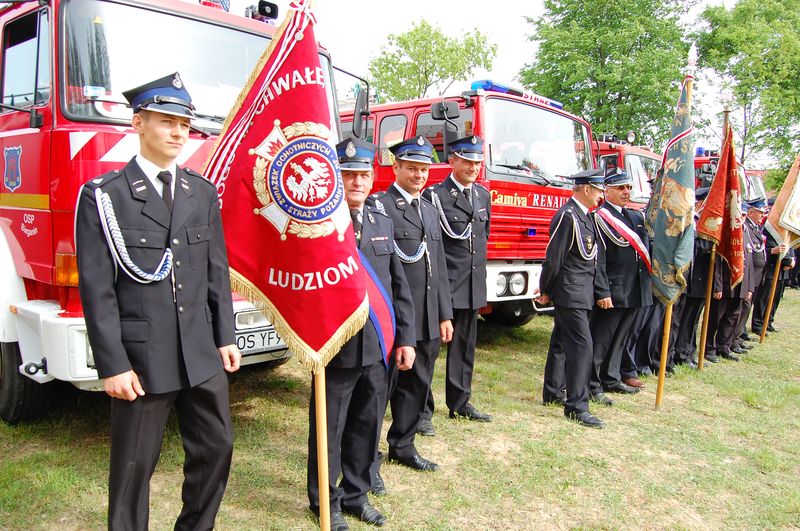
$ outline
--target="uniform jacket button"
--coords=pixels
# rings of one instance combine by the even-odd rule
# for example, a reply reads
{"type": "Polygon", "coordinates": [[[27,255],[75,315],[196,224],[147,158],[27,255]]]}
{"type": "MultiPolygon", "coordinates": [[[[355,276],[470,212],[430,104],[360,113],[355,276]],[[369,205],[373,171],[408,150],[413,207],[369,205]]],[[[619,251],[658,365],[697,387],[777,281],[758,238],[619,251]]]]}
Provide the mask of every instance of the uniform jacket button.
{"type": "Polygon", "coordinates": [[[175,245],[179,245],[180,242],[178,238],[174,238],[172,241],[173,244],[175,245]]]}
{"type": "Polygon", "coordinates": [[[142,244],[146,243],[147,242],[146,238],[140,238],[139,242],[142,244]]]}
{"type": "Polygon", "coordinates": [[[179,313],[183,313],[184,311],[184,309],[181,305],[178,309],[179,313]]]}
{"type": "Polygon", "coordinates": [[[179,290],[182,290],[182,284],[179,283],[177,286],[178,291],[179,290]]]}
{"type": "Polygon", "coordinates": [[[175,262],[175,266],[178,267],[182,266],[181,265],[181,261],[179,260],[175,262]]]}

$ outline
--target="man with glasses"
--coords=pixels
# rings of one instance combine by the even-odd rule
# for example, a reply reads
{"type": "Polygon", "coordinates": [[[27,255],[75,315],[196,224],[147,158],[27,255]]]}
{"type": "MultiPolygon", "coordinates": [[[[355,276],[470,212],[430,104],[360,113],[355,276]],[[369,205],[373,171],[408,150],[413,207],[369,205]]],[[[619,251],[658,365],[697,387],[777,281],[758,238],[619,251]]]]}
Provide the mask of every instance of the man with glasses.
{"type": "Polygon", "coordinates": [[[648,287],[650,280],[648,265],[647,235],[642,213],[625,207],[629,199],[632,188],[632,180],[624,171],[619,170],[605,177],[605,201],[595,214],[598,231],[597,271],[595,284],[598,294],[597,305],[592,314],[590,324],[593,341],[593,369],[590,383],[592,399],[605,405],[612,405],[611,401],[602,391],[632,394],[639,392],[642,384],[637,375],[635,360],[627,356],[623,356],[624,342],[630,331],[638,308],[652,304],[652,294],[648,287]]]}

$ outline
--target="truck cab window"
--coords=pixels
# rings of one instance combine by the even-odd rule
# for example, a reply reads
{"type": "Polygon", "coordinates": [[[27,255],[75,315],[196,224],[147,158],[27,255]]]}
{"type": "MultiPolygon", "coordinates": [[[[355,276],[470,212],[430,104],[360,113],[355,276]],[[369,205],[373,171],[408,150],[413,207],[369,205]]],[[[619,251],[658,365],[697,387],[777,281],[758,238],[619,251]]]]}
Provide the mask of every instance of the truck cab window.
{"type": "MultiPolygon", "coordinates": [[[[440,162],[445,163],[447,160],[444,155],[444,145],[443,140],[444,126],[444,122],[440,120],[434,120],[431,116],[431,112],[419,114],[416,121],[415,136],[421,135],[426,137],[434,147],[434,163],[440,162]]],[[[459,117],[453,120],[458,126],[458,133],[455,138],[459,138],[473,134],[472,130],[473,114],[472,109],[462,109],[459,117]]]]}
{"type": "Polygon", "coordinates": [[[19,107],[28,107],[48,102],[50,89],[50,66],[48,58],[49,42],[49,27],[46,10],[29,14],[6,25],[3,34],[3,104],[19,107]]]}
{"type": "Polygon", "coordinates": [[[381,121],[379,150],[380,156],[380,164],[386,166],[392,164],[392,157],[389,148],[394,145],[403,141],[405,137],[405,133],[407,122],[407,117],[403,114],[399,115],[392,115],[384,117],[381,121]]]}

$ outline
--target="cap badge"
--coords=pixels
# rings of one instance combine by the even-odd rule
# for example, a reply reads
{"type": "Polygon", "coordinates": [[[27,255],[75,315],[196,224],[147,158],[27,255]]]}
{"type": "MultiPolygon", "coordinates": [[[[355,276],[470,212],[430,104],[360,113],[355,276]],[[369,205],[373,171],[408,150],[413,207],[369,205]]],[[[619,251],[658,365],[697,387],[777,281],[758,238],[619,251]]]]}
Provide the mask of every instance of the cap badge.
{"type": "Polygon", "coordinates": [[[172,79],[172,84],[175,89],[181,89],[183,86],[182,80],[177,72],[172,79]]]}
{"type": "Polygon", "coordinates": [[[349,157],[355,157],[356,153],[356,149],[352,141],[347,144],[345,151],[346,156],[349,157]]]}
{"type": "Polygon", "coordinates": [[[476,137],[473,136],[470,141],[474,146],[477,142],[477,141],[476,137]]]}
{"type": "Polygon", "coordinates": [[[416,143],[420,146],[424,146],[424,140],[423,136],[419,136],[416,143]]]}

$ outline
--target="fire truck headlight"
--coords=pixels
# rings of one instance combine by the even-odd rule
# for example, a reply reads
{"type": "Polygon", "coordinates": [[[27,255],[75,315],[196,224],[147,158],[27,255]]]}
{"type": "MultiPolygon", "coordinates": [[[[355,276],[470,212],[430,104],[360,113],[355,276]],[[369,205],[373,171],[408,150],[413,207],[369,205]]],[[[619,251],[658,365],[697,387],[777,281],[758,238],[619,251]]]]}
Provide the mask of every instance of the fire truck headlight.
{"type": "Polygon", "coordinates": [[[514,295],[520,295],[525,291],[527,282],[526,276],[522,273],[518,272],[511,275],[509,281],[509,288],[510,292],[514,295]]]}
{"type": "Polygon", "coordinates": [[[497,275],[496,280],[496,295],[499,296],[503,295],[506,290],[508,281],[506,275],[501,273],[497,275]]]}

